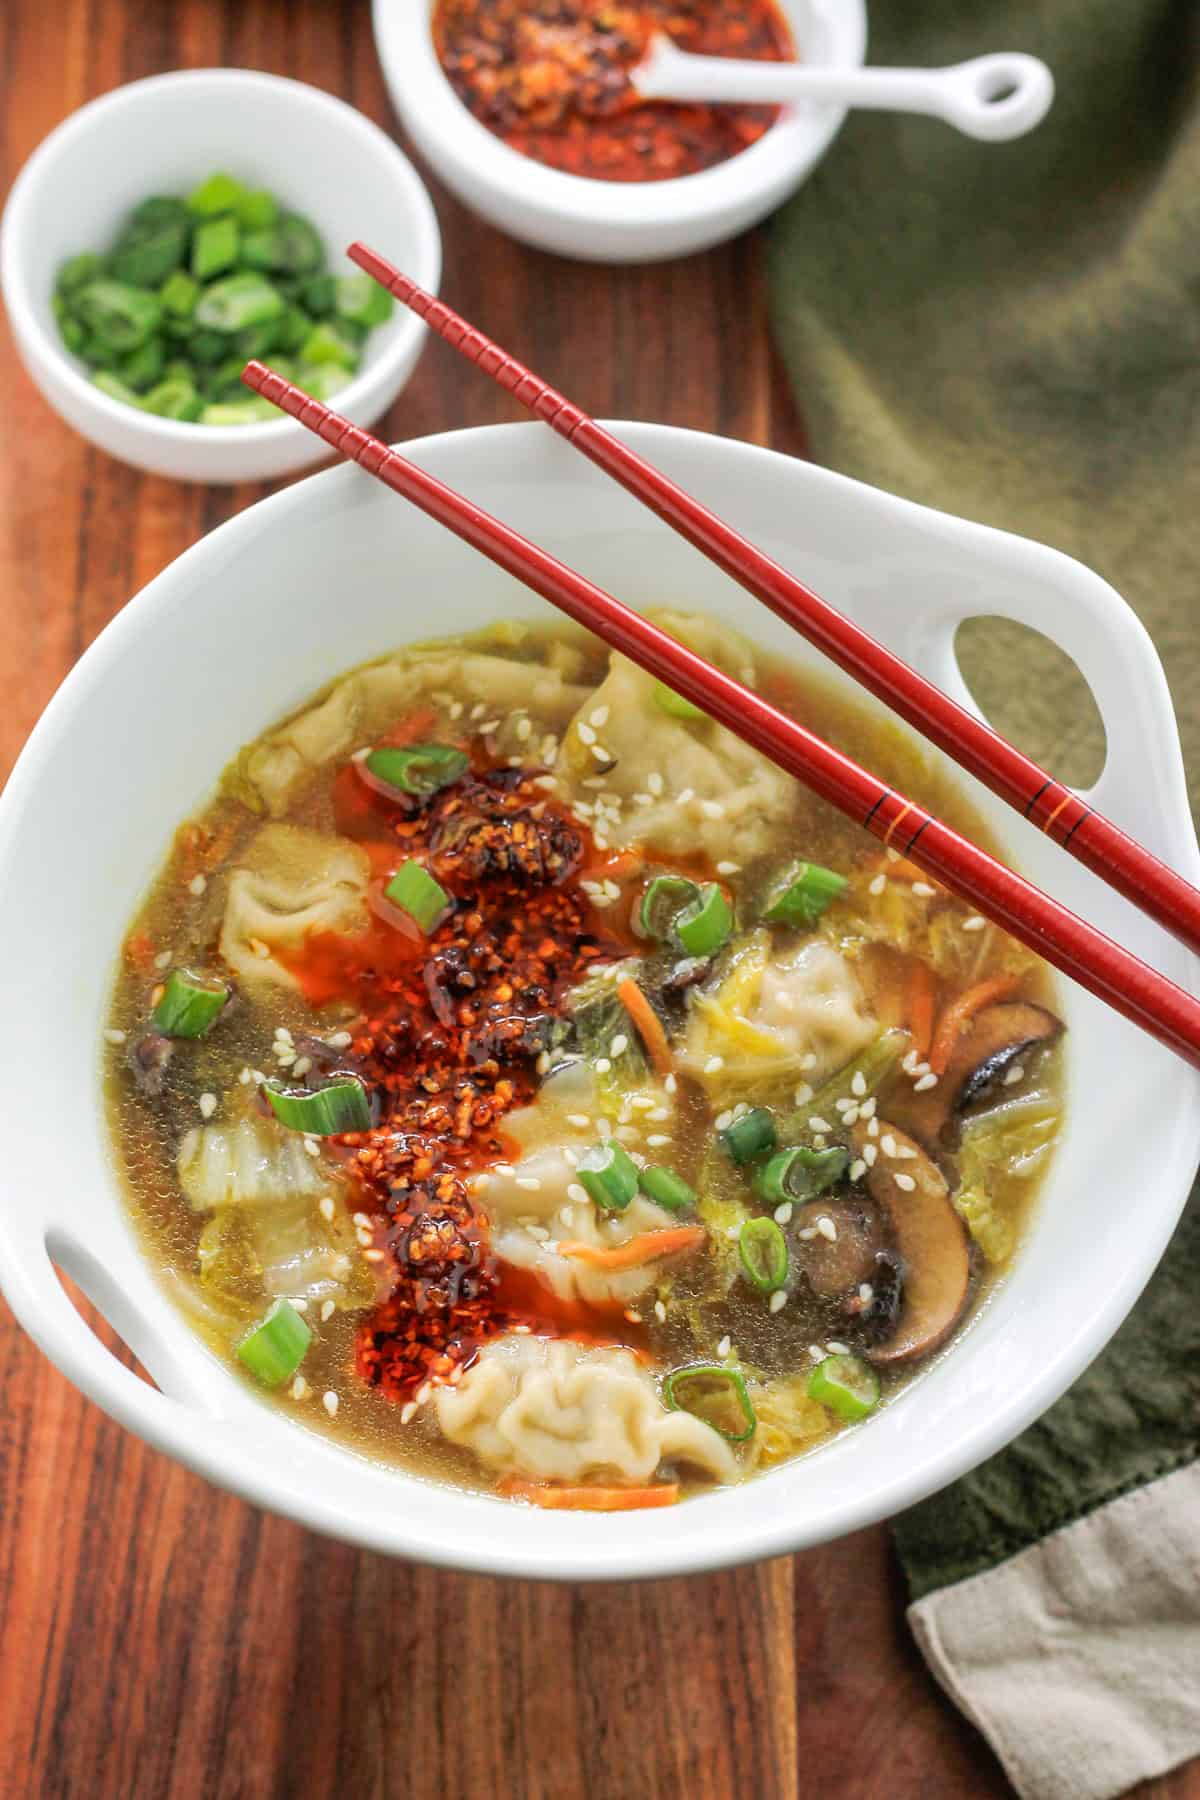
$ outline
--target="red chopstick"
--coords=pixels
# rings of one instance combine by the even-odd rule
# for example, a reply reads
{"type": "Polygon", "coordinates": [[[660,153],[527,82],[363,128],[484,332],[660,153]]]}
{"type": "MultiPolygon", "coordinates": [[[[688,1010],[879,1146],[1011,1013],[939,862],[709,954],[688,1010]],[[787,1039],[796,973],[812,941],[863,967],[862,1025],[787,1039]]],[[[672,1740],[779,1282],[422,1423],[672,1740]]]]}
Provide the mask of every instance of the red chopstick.
{"type": "Polygon", "coordinates": [[[687,492],[482,333],[364,244],[352,243],[347,254],[444,339],[647,506],[724,571],[919,731],[1121,894],[1195,951],[1200,953],[1200,891],[1162,861],[857,626],[687,492]]]}
{"type": "Polygon", "coordinates": [[[919,844],[921,864],[987,917],[1194,1065],[1200,1068],[1200,1002],[986,853],[640,615],[386,445],[255,360],[242,371],[246,384],[554,605],[681,694],[880,839],[906,854],[919,844]]]}

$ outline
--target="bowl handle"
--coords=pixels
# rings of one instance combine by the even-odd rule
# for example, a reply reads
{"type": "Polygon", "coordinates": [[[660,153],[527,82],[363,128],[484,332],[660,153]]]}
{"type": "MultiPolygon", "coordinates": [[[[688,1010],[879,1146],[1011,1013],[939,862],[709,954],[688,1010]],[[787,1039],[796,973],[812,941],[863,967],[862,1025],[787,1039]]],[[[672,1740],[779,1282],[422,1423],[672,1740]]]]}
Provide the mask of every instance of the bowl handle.
{"type": "Polygon", "coordinates": [[[925,671],[946,693],[978,716],[982,712],[965,682],[953,647],[956,630],[966,619],[991,616],[1022,623],[1049,638],[1073,660],[1091,690],[1106,733],[1106,756],[1101,774],[1090,789],[1079,790],[1090,803],[1193,881],[1198,877],[1200,866],[1175,715],[1162,664],[1151,638],[1130,606],[1099,576],[1082,581],[1080,566],[1064,555],[1059,577],[1047,576],[1045,547],[1030,545],[1026,581],[1007,581],[997,590],[980,593],[976,604],[948,603],[930,616],[917,654],[925,671]]]}

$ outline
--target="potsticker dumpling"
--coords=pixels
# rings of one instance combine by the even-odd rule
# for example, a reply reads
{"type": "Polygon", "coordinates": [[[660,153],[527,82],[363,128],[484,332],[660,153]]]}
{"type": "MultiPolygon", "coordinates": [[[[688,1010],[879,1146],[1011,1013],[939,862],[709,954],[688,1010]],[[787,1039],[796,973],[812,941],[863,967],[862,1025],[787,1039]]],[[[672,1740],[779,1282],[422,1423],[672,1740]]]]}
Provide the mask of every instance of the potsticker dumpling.
{"type": "MultiPolygon", "coordinates": [[[[561,787],[576,806],[597,807],[597,827],[612,845],[644,844],[665,855],[705,854],[713,863],[732,858],[741,864],[767,850],[794,806],[795,788],[789,777],[727,730],[708,719],[681,719],[665,711],[654,696],[655,680],[614,651],[606,680],[587,698],[563,738],[555,770],[561,787]],[[604,773],[604,786],[597,792],[594,778],[604,773]]],[[[738,636],[714,620],[661,613],[655,620],[675,637],[751,686],[755,677],[752,651],[738,636]]]]}
{"type": "Polygon", "coordinates": [[[690,1071],[721,1086],[744,1079],[762,1079],[801,1070],[812,1085],[842,1067],[879,1032],[851,963],[824,939],[802,940],[786,952],[773,951],[770,935],[762,930],[751,935],[734,953],[714,986],[694,993],[682,1061],[690,1071]],[[708,1065],[717,1057],[719,1073],[710,1073],[708,1065]]]}
{"type": "Polygon", "coordinates": [[[344,677],[319,701],[260,739],[239,759],[238,782],[273,818],[282,816],[296,794],[319,767],[368,743],[419,702],[434,704],[446,723],[454,725],[449,708],[457,705],[459,719],[479,705],[487,710],[468,725],[473,729],[493,718],[499,723],[498,748],[503,752],[522,748],[518,738],[509,743],[504,735],[522,717],[529,719],[533,743],[549,732],[557,736],[583,700],[587,689],[566,679],[561,669],[482,652],[433,650],[404,652],[344,677]]]}
{"type": "Polygon", "coordinates": [[[298,989],[300,984],[276,953],[296,952],[313,932],[354,933],[367,923],[366,894],[371,865],[365,852],[351,841],[288,824],[272,824],[260,830],[230,874],[219,948],[224,959],[242,984],[298,989]]]}
{"type": "Polygon", "coordinates": [[[617,1347],[584,1348],[572,1342],[512,1333],[488,1343],[460,1383],[436,1390],[437,1421],[445,1438],[470,1450],[484,1467],[497,1474],[573,1484],[592,1479],[629,1486],[646,1484],[664,1461],[683,1463],[720,1481],[734,1481],[739,1467],[726,1441],[711,1427],[688,1412],[667,1410],[660,1401],[653,1379],[630,1351],[617,1347]]]}

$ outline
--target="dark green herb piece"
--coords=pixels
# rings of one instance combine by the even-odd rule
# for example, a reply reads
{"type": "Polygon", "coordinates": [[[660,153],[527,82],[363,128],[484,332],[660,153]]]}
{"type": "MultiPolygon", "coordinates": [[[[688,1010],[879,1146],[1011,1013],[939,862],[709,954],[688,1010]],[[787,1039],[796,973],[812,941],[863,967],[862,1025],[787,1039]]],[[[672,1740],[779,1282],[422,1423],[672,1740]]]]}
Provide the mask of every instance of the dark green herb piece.
{"type": "Polygon", "coordinates": [[[733,914],[727,898],[718,884],[709,882],[701,888],[697,897],[676,916],[671,929],[674,939],[690,956],[705,957],[713,955],[727,940],[733,928],[733,914]]]}
{"type": "Polygon", "coordinates": [[[787,1201],[807,1201],[828,1190],[841,1179],[850,1163],[850,1152],[840,1145],[821,1150],[801,1146],[779,1151],[755,1174],[754,1187],[768,1205],[775,1206],[787,1201]]]}
{"type": "Polygon", "coordinates": [[[671,1409],[688,1411],[708,1424],[733,1443],[746,1441],[755,1431],[757,1422],[744,1377],[737,1369],[717,1364],[694,1364],[672,1371],[664,1381],[664,1400],[671,1409]]]}
{"type": "Polygon", "coordinates": [[[580,1157],[576,1173],[579,1181],[595,1204],[603,1210],[623,1211],[638,1193],[639,1172],[628,1153],[617,1141],[609,1139],[587,1151],[580,1157]]]}
{"type": "Polygon", "coordinates": [[[165,316],[188,321],[192,316],[200,290],[199,284],[181,267],[170,274],[159,289],[159,300],[165,316]]]}
{"type": "Polygon", "coordinates": [[[328,272],[310,276],[303,282],[300,292],[300,303],[314,319],[323,318],[333,312],[337,291],[337,284],[334,276],[328,272]]]}
{"type": "Polygon", "coordinates": [[[451,897],[435,878],[420,864],[410,859],[402,864],[386,885],[384,892],[388,901],[411,916],[423,932],[429,932],[451,903],[451,897]]]}
{"type": "Polygon", "coordinates": [[[310,1327],[287,1299],[279,1299],[262,1321],[245,1335],[237,1345],[237,1357],[261,1383],[275,1388],[296,1372],[313,1338],[310,1327]]]}
{"type": "Polygon", "coordinates": [[[391,788],[408,795],[429,795],[459,780],[469,767],[469,757],[460,749],[435,742],[404,747],[382,746],[372,750],[365,760],[365,768],[371,775],[391,788]]]}
{"type": "Polygon", "coordinates": [[[162,995],[153,1009],[151,1021],[156,1030],[168,1037],[196,1038],[203,1036],[212,1028],[230,999],[230,989],[225,982],[215,978],[199,976],[185,969],[173,969],[165,982],[162,995]]]}
{"type": "Polygon", "coordinates": [[[697,1196],[689,1184],[672,1169],[658,1165],[648,1165],[641,1168],[638,1173],[639,1187],[647,1196],[668,1211],[678,1212],[696,1207],[697,1196]]]}
{"type": "Polygon", "coordinates": [[[334,362],[347,370],[353,370],[358,366],[359,356],[357,347],[330,322],[321,320],[313,328],[305,342],[301,345],[299,354],[304,362],[318,366],[334,362]]]}
{"type": "Polygon", "coordinates": [[[812,1370],[807,1385],[808,1397],[818,1401],[844,1420],[857,1421],[869,1415],[877,1406],[880,1398],[880,1382],[875,1370],[858,1357],[851,1354],[835,1354],[827,1357],[812,1370]]]}
{"type": "Polygon", "coordinates": [[[168,375],[144,396],[141,403],[142,410],[153,415],[185,422],[193,422],[199,418],[203,403],[187,372],[168,375]]]}
{"type": "Polygon", "coordinates": [[[236,209],[248,196],[242,184],[225,172],[214,172],[189,193],[186,203],[187,207],[192,213],[204,216],[219,215],[236,209]]]}
{"type": "Polygon", "coordinates": [[[815,923],[829,904],[843,892],[847,885],[847,878],[819,865],[801,862],[793,865],[773,888],[765,904],[762,916],[766,922],[799,926],[815,923]]]}
{"type": "Polygon", "coordinates": [[[267,229],[247,232],[242,241],[242,259],[248,267],[292,275],[307,275],[319,270],[324,259],[324,253],[320,238],[308,221],[293,213],[281,213],[275,224],[267,229]]]}
{"type": "Polygon", "coordinates": [[[652,879],[643,894],[638,917],[640,928],[648,936],[664,942],[669,937],[673,923],[681,912],[700,898],[701,892],[700,885],[682,876],[659,876],[652,879]]]}
{"type": "Polygon", "coordinates": [[[94,253],[84,252],[67,259],[60,267],[56,283],[57,292],[63,295],[71,295],[102,274],[101,258],[94,253]]]}
{"type": "Polygon", "coordinates": [[[371,1119],[369,1103],[363,1083],[353,1076],[344,1076],[315,1091],[289,1091],[276,1081],[268,1079],[262,1089],[275,1116],[285,1127],[310,1135],[323,1136],[359,1132],[370,1128],[371,1119]]]}
{"type": "Polygon", "coordinates": [[[744,1221],[739,1232],[738,1243],[740,1260],[747,1278],[760,1293],[769,1294],[783,1287],[787,1279],[789,1260],[786,1240],[778,1224],[769,1217],[756,1217],[744,1221]]]}
{"type": "Polygon", "coordinates": [[[115,372],[134,392],[145,393],[159,381],[164,373],[166,357],[162,337],[155,336],[117,361],[115,372]]]}
{"type": "Polygon", "coordinates": [[[161,307],[155,295],[106,277],[101,277],[89,283],[73,295],[72,304],[75,315],[100,345],[118,354],[138,348],[158,330],[161,319],[161,307]]]}
{"type": "Polygon", "coordinates": [[[240,226],[246,231],[270,228],[276,221],[279,209],[277,201],[269,191],[262,189],[252,190],[243,190],[233,204],[234,214],[240,226]]]}
{"type": "Polygon", "coordinates": [[[194,230],[191,249],[191,271],[196,280],[207,281],[233,268],[238,261],[239,235],[236,221],[229,215],[224,214],[204,221],[194,230]]]}
{"type": "Polygon", "coordinates": [[[772,1150],[776,1142],[776,1128],[772,1114],[766,1108],[754,1108],[734,1119],[718,1135],[722,1144],[733,1161],[741,1167],[772,1150]]]}
{"type": "Polygon", "coordinates": [[[230,334],[281,317],[285,311],[285,303],[274,286],[252,271],[242,271],[224,278],[207,289],[196,303],[194,317],[199,327],[230,334]]]}

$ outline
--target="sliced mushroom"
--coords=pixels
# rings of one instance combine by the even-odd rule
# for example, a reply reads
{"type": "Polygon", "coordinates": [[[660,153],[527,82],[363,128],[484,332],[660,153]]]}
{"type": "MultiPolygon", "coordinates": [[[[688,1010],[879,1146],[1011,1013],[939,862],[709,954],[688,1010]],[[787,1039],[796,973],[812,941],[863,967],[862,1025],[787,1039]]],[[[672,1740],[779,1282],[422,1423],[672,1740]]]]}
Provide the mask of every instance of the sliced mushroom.
{"type": "Polygon", "coordinates": [[[1028,1051],[1053,1041],[1063,1030],[1062,1022],[1048,1010],[1028,1001],[998,1003],[982,1009],[959,1039],[936,1087],[914,1097],[902,1107],[905,1125],[926,1144],[935,1144],[953,1114],[987,1096],[1028,1051]]]}
{"type": "MultiPolygon", "coordinates": [[[[868,1353],[871,1361],[882,1366],[911,1362],[931,1353],[949,1337],[966,1307],[969,1290],[969,1242],[963,1223],[954,1209],[946,1180],[918,1145],[896,1127],[881,1121],[876,1162],[866,1175],[868,1191],[887,1216],[905,1269],[903,1292],[895,1333],[868,1353]],[[891,1139],[900,1155],[883,1152],[883,1140],[891,1139]]],[[[858,1154],[869,1140],[866,1126],[854,1126],[851,1136],[858,1154]]]]}
{"type": "Polygon", "coordinates": [[[798,1265],[815,1294],[826,1299],[873,1280],[877,1254],[884,1244],[876,1211],[849,1199],[816,1199],[797,1209],[788,1230],[798,1265]],[[796,1233],[812,1230],[816,1234],[810,1238],[798,1238],[796,1233]],[[829,1227],[822,1229],[820,1220],[829,1220],[829,1227]],[[827,1235],[830,1226],[835,1237],[827,1235]]]}

